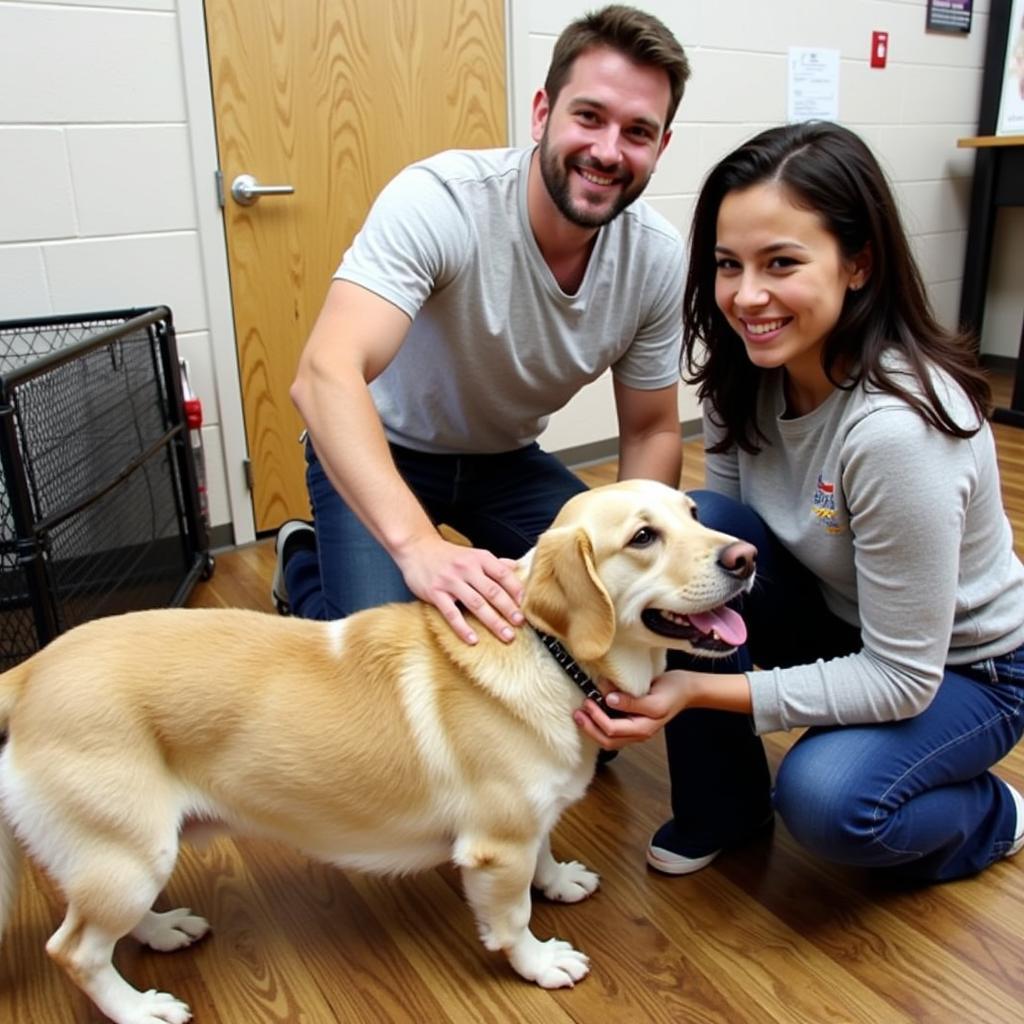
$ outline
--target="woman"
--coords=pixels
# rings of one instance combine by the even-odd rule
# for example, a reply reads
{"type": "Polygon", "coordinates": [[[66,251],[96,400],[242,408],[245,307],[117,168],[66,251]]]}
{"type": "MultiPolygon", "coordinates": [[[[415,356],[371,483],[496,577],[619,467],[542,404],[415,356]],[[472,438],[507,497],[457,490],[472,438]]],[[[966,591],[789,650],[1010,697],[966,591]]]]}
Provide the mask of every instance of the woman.
{"type": "Polygon", "coordinates": [[[993,437],[989,426],[990,390],[967,341],[944,332],[932,316],[887,183],[874,157],[857,135],[821,121],[767,130],[728,156],[709,174],[695,209],[685,301],[687,377],[704,401],[707,491],[695,493],[703,522],[758,546],[758,584],[743,605],[749,642],[729,664],[690,661],[662,676],[642,700],[614,693],[610,702],[630,715],[613,721],[589,702],[576,721],[609,750],[666,729],[674,815],[652,839],[647,862],[667,874],[691,873],[768,825],[776,809],[796,839],[823,857],[853,865],[887,868],[920,881],[948,880],[974,873],[1024,847],[1024,799],[989,771],[1024,732],[1024,574],[1002,506],[993,437]],[[772,786],[759,733],[809,727],[787,754],[772,786]]]}

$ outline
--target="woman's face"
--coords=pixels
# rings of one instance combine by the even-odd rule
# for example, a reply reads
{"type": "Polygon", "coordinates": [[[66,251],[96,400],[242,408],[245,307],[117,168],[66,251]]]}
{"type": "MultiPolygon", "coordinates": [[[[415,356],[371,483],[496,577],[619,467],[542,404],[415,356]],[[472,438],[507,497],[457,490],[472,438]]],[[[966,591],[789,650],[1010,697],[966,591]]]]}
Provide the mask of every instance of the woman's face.
{"type": "Polygon", "coordinates": [[[867,260],[846,260],[836,240],[817,213],[795,206],[784,186],[768,182],[728,193],[720,205],[717,226],[715,297],[717,305],[743,343],[750,361],[760,368],[784,367],[796,383],[813,392],[812,408],[832,391],[821,364],[821,350],[839,319],[847,290],[859,288],[867,278],[867,260]]]}

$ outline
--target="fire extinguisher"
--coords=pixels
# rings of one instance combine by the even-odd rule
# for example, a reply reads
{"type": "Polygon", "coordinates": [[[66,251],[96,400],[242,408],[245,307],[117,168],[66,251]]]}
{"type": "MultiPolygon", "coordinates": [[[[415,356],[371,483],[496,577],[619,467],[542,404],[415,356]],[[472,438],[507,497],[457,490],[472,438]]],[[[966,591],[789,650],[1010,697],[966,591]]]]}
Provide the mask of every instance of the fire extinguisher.
{"type": "Polygon", "coordinates": [[[206,480],[206,470],[202,434],[203,416],[201,402],[192,389],[189,377],[189,370],[187,360],[182,359],[180,363],[184,413],[188,430],[196,477],[201,517],[208,531],[210,527],[209,507],[206,480]]]}

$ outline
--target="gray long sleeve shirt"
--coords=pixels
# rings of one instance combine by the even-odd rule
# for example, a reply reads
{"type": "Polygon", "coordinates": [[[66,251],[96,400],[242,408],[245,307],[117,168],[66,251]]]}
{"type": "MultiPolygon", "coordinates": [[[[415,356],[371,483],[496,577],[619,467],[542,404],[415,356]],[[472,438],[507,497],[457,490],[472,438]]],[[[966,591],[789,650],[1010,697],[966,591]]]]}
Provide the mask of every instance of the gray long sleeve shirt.
{"type": "MultiPolygon", "coordinates": [[[[706,457],[707,486],[751,505],[790,552],[817,577],[827,606],[839,618],[862,629],[863,650],[851,655],[791,668],[749,672],[755,730],[760,733],[802,726],[890,721],[913,716],[928,706],[940,683],[944,666],[967,664],[1014,650],[1024,641],[1024,567],[1014,553],[1012,531],[1003,509],[993,435],[987,423],[969,440],[940,433],[900,399],[859,386],[850,391],[838,390],[809,415],[786,420],[782,371],[771,371],[763,377],[756,418],[769,441],[756,456],[739,450],[706,457]]],[[[938,376],[939,396],[957,421],[965,425],[978,422],[961,390],[938,376]]],[[[722,436],[705,409],[705,444],[722,436]]]]}

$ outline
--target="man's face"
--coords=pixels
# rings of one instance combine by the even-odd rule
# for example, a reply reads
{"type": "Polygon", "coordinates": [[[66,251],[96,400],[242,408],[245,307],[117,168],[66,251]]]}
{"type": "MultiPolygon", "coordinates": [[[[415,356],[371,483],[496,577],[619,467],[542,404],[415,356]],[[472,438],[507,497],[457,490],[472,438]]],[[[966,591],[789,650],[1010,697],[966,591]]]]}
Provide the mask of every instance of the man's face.
{"type": "Polygon", "coordinates": [[[542,89],[534,99],[532,135],[540,144],[540,171],[550,197],[563,216],[582,228],[598,228],[612,219],[642,194],[671,135],[665,120],[670,99],[669,76],[661,69],[636,64],[616,51],[602,47],[580,54],[553,107],[542,89]]]}

